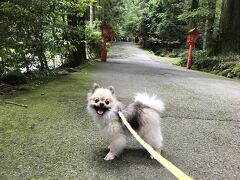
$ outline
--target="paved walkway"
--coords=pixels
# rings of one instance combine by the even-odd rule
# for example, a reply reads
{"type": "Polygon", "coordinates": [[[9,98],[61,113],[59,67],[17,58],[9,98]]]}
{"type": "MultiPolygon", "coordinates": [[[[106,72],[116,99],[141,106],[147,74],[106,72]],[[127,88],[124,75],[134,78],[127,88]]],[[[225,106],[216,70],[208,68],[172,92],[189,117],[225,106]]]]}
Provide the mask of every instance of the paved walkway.
{"type": "MultiPolygon", "coordinates": [[[[163,58],[152,56],[147,52],[130,43],[116,43],[109,54],[108,63],[97,63],[95,71],[91,72],[91,77],[102,86],[114,85],[118,98],[126,103],[131,101],[135,92],[146,92],[155,94],[162,98],[166,105],[166,109],[163,115],[162,122],[164,141],[163,156],[195,179],[238,179],[240,176],[240,82],[205,73],[189,70],[168,64],[163,58]]],[[[106,179],[110,178],[117,179],[175,179],[167,170],[157,163],[149,159],[147,154],[136,141],[131,140],[122,157],[116,161],[103,163],[101,167],[105,175],[106,179]]],[[[103,158],[99,157],[100,162],[103,158]]]]}

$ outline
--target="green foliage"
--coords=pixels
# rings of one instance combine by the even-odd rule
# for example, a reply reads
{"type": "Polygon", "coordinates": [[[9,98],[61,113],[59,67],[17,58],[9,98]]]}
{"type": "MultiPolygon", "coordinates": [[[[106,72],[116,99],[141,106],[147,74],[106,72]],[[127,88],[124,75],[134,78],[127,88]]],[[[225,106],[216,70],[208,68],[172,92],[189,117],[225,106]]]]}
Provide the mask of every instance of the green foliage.
{"type": "Polygon", "coordinates": [[[46,69],[39,71],[37,70],[33,71],[35,70],[31,71],[30,76],[31,79],[42,79],[46,77],[51,77],[52,75],[52,77],[56,76],[56,75],[55,71],[50,71],[46,69]]]}
{"type": "MultiPolygon", "coordinates": [[[[214,67],[220,63],[220,59],[216,57],[209,58],[208,55],[207,51],[201,50],[194,50],[192,56],[191,64],[193,69],[196,69],[201,70],[199,69],[206,70],[210,70],[214,67]]],[[[188,51],[184,51],[184,52],[180,54],[181,62],[179,63],[183,66],[186,66],[188,54],[188,51]]]]}
{"type": "MultiPolygon", "coordinates": [[[[193,69],[205,71],[209,72],[213,72],[213,73],[232,78],[235,77],[239,77],[240,73],[240,56],[236,54],[232,54],[216,56],[210,56],[209,58],[207,51],[199,50],[194,50],[193,52],[191,64],[191,68],[193,69]]],[[[182,66],[186,66],[188,54],[188,51],[185,51],[180,54],[180,65],[182,66]]]]}
{"type": "Polygon", "coordinates": [[[177,19],[176,16],[182,12],[182,3],[178,2],[176,2],[170,3],[170,2],[165,5],[158,4],[159,7],[153,11],[154,15],[153,16],[154,21],[158,23],[150,28],[150,32],[157,38],[163,41],[173,42],[174,41],[181,41],[184,37],[184,32],[185,30],[182,25],[183,22],[177,19]]]}
{"type": "Polygon", "coordinates": [[[229,77],[231,78],[236,77],[240,78],[240,55],[236,54],[229,53],[228,55],[222,55],[218,57],[220,59],[221,63],[222,64],[218,64],[220,65],[214,68],[220,70],[220,74],[224,76],[229,77]]]}
{"type": "MultiPolygon", "coordinates": [[[[169,1],[163,0],[109,0],[96,1],[94,0],[47,0],[43,1],[35,0],[2,0],[0,6],[0,75],[11,71],[20,70],[28,73],[39,70],[44,71],[56,67],[51,65],[53,61],[60,65],[79,65],[69,62],[76,60],[82,60],[86,58],[86,51],[89,58],[96,58],[100,57],[101,45],[101,34],[99,31],[99,23],[106,22],[112,26],[117,38],[124,36],[131,38],[136,31],[140,40],[144,35],[146,38],[145,47],[158,55],[175,57],[179,55],[175,49],[185,48],[186,44],[186,38],[183,34],[189,30],[189,21],[194,21],[196,26],[202,33],[196,46],[201,50],[206,32],[206,20],[212,12],[208,0],[199,1],[199,7],[191,11],[191,1],[179,0],[173,0],[169,1]],[[95,20],[93,27],[89,27],[88,22],[84,21],[89,19],[89,6],[91,2],[94,6],[94,16],[95,20]]],[[[234,62],[236,57],[230,58],[230,54],[224,58],[208,57],[205,51],[194,51],[193,68],[209,70],[218,66],[222,69],[232,63],[220,63],[229,58],[234,62]]],[[[215,21],[212,26],[211,31],[213,35],[211,46],[216,45],[219,28],[219,22],[221,11],[222,0],[216,0],[216,9],[212,8],[215,12],[215,21]]],[[[186,59],[180,62],[185,65],[186,59]]],[[[233,74],[239,73],[234,69],[233,74]]],[[[230,68],[236,67],[234,63],[230,68]]],[[[217,49],[212,49],[212,51],[217,51],[217,49]]],[[[188,54],[182,54],[186,57],[188,54]]]]}
{"type": "Polygon", "coordinates": [[[99,58],[101,55],[102,43],[101,39],[102,41],[101,33],[98,27],[99,23],[100,22],[95,22],[95,23],[94,27],[90,28],[89,24],[86,29],[86,38],[87,50],[89,58],[99,58]]]}
{"type": "Polygon", "coordinates": [[[124,24],[128,23],[124,17],[124,14],[128,11],[126,3],[129,2],[124,0],[110,0],[112,1],[104,0],[101,1],[99,1],[98,8],[96,13],[97,19],[98,20],[102,22],[106,22],[112,26],[113,30],[118,37],[122,36],[124,32],[123,31],[124,24]]]}
{"type": "Polygon", "coordinates": [[[6,83],[9,84],[14,85],[23,84],[21,83],[26,83],[26,79],[24,75],[25,74],[23,74],[19,71],[15,70],[17,71],[12,71],[3,75],[2,76],[0,80],[1,80],[6,83]]]}
{"type": "Polygon", "coordinates": [[[120,35],[125,36],[129,36],[129,37],[133,36],[133,32],[139,30],[139,26],[140,20],[142,14],[141,9],[141,7],[145,6],[144,0],[142,3],[140,0],[136,0],[132,1],[125,0],[125,9],[124,18],[125,20],[123,26],[124,32],[120,35]]]}
{"type": "Polygon", "coordinates": [[[174,65],[178,65],[179,67],[180,64],[180,60],[181,62],[180,58],[172,57],[174,58],[170,57],[167,57],[166,60],[172,64],[174,65]]]}
{"type": "Polygon", "coordinates": [[[238,74],[239,76],[240,70],[240,62],[239,62],[234,66],[233,71],[233,73],[237,75],[238,74]]]}
{"type": "Polygon", "coordinates": [[[62,0],[58,1],[54,0],[47,0],[43,1],[33,0],[13,0],[11,1],[3,0],[0,5],[1,22],[0,33],[0,57],[1,61],[0,70],[0,74],[4,71],[19,70],[23,70],[28,72],[37,69],[43,70],[44,69],[48,69],[48,61],[53,60],[57,54],[62,62],[65,62],[69,56],[69,53],[76,48],[74,43],[75,39],[70,37],[70,34],[74,32],[78,36],[82,36],[82,24],[75,27],[71,26],[68,18],[70,10],[71,13],[77,11],[78,17],[83,16],[89,2],[93,0],[72,1],[68,0],[62,0]]]}
{"type": "Polygon", "coordinates": [[[148,39],[146,43],[145,47],[155,52],[160,48],[172,49],[180,45],[184,37],[185,30],[183,25],[186,24],[182,20],[178,20],[176,17],[182,13],[183,5],[183,1],[179,0],[180,1],[148,1],[144,1],[137,0],[128,2],[128,8],[132,10],[124,16],[127,18],[127,23],[125,23],[126,34],[132,36],[134,31],[138,32],[139,37],[146,34],[148,39]]]}

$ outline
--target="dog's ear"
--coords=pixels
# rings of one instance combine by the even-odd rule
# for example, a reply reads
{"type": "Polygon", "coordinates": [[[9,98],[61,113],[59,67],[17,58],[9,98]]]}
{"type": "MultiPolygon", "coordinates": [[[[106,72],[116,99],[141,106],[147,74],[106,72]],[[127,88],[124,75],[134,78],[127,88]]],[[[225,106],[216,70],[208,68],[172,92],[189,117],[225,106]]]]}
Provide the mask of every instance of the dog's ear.
{"type": "Polygon", "coordinates": [[[109,86],[108,88],[111,92],[113,95],[115,92],[115,90],[113,86],[109,86]]]}
{"type": "Polygon", "coordinates": [[[100,86],[96,83],[94,83],[92,88],[90,92],[91,92],[92,95],[94,93],[96,89],[100,88],[100,86]]]}
{"type": "Polygon", "coordinates": [[[90,98],[95,91],[97,89],[101,87],[96,83],[94,83],[92,88],[88,94],[87,95],[87,99],[89,102],[90,98]]]}

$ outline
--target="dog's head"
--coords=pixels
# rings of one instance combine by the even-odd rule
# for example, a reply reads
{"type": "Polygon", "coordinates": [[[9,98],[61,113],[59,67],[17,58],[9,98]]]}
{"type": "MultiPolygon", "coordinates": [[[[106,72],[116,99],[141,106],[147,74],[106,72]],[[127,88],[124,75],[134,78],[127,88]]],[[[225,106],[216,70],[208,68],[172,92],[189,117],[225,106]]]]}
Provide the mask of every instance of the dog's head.
{"type": "Polygon", "coordinates": [[[88,94],[88,99],[87,97],[88,103],[88,108],[91,113],[95,113],[96,115],[101,117],[102,116],[106,114],[113,109],[114,105],[115,107],[117,102],[114,92],[114,88],[111,86],[110,86],[107,88],[99,88],[101,87],[97,84],[95,82],[91,90],[88,94]]]}

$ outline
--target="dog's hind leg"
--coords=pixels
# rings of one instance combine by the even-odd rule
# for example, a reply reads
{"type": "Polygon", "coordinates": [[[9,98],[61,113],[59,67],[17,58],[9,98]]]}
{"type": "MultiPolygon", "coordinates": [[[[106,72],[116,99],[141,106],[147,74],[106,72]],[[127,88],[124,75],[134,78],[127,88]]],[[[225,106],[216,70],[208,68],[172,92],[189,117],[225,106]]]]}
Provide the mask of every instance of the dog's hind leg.
{"type": "Polygon", "coordinates": [[[139,135],[154,149],[159,153],[161,153],[161,149],[163,145],[163,139],[161,131],[160,122],[160,118],[159,114],[155,111],[151,109],[143,109],[143,112],[141,118],[139,119],[140,123],[139,135]]]}
{"type": "MultiPolygon", "coordinates": [[[[161,131],[155,129],[155,131],[151,131],[148,133],[143,135],[142,137],[150,146],[160,154],[161,154],[161,150],[163,143],[163,139],[161,133],[161,131]]],[[[151,158],[153,159],[152,155],[151,158]]]]}

